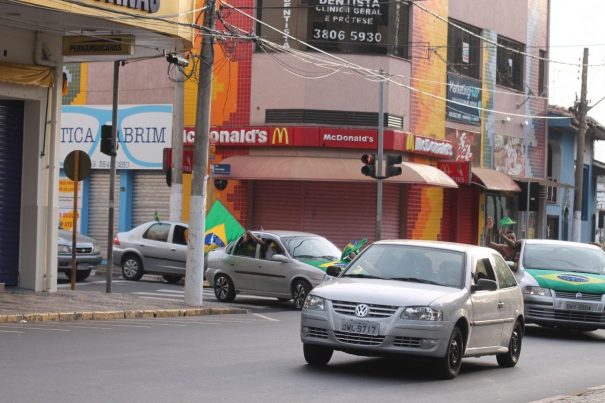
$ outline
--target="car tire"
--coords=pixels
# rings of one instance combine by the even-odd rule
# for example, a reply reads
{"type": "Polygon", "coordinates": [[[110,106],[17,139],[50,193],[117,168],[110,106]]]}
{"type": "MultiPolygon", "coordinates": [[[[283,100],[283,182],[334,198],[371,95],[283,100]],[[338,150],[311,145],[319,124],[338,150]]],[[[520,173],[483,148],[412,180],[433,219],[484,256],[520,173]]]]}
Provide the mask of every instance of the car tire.
{"type": "Polygon", "coordinates": [[[230,277],[224,274],[220,274],[215,277],[214,282],[214,289],[215,295],[218,301],[223,302],[230,302],[234,300],[235,296],[235,290],[234,285],[230,277]]]}
{"type": "Polygon", "coordinates": [[[331,348],[320,346],[308,344],[303,344],[303,350],[304,356],[307,363],[312,366],[326,366],[330,360],[333,354],[333,349],[331,348]]]}
{"type": "Polygon", "coordinates": [[[140,280],[144,273],[143,265],[139,257],[135,255],[131,254],[125,257],[122,261],[121,271],[124,278],[128,280],[136,281],[140,280]]]}
{"type": "Polygon", "coordinates": [[[312,288],[310,284],[307,281],[298,279],[294,282],[292,288],[292,297],[294,305],[297,310],[301,310],[303,308],[306,297],[312,288]]]}
{"type": "Polygon", "coordinates": [[[521,351],[523,334],[523,326],[521,322],[517,321],[514,326],[508,346],[508,352],[503,354],[498,354],[496,357],[498,363],[500,367],[514,367],[517,363],[519,359],[521,351]]]}
{"type": "Polygon", "coordinates": [[[176,275],[163,275],[164,280],[169,283],[172,284],[177,284],[182,278],[182,276],[176,275]]]}
{"type": "MultiPolygon", "coordinates": [[[[84,280],[88,278],[91,273],[91,272],[90,268],[89,270],[80,270],[76,271],[76,282],[79,282],[84,280]]],[[[66,274],[67,278],[71,280],[71,271],[68,271],[64,273],[66,274]]]]}
{"type": "Polygon", "coordinates": [[[456,377],[460,369],[463,355],[464,355],[464,342],[462,333],[458,327],[454,327],[448,343],[447,351],[445,356],[439,360],[437,368],[438,375],[440,379],[452,379],[456,377]]]}

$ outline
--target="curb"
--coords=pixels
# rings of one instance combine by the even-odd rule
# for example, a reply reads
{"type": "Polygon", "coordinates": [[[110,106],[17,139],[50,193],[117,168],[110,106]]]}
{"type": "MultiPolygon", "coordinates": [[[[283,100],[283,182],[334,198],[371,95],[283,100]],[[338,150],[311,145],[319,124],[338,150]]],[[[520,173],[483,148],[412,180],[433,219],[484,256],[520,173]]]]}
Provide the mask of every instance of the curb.
{"type": "Polygon", "coordinates": [[[85,311],[50,313],[34,313],[18,314],[0,315],[0,323],[58,321],[83,320],[103,320],[126,319],[153,318],[184,317],[229,314],[246,314],[249,310],[238,308],[178,308],[176,309],[125,310],[99,311],[85,311]]]}
{"type": "Polygon", "coordinates": [[[571,402],[593,402],[602,401],[603,397],[605,394],[605,385],[598,386],[590,387],[589,388],[576,392],[572,394],[562,395],[558,395],[530,402],[531,403],[540,403],[571,402]]]}

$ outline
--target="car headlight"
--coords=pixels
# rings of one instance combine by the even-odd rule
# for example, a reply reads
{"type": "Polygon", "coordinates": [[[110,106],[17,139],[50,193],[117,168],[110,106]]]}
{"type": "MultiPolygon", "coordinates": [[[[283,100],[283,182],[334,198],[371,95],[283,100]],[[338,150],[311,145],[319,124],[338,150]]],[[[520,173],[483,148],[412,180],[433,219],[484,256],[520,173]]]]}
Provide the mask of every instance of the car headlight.
{"type": "Polygon", "coordinates": [[[431,307],[421,306],[417,306],[415,307],[406,307],[402,313],[401,316],[402,319],[413,320],[442,321],[442,311],[431,307]]]}
{"type": "Polygon", "coordinates": [[[304,309],[313,310],[325,310],[325,299],[314,295],[308,295],[305,300],[304,307],[304,309]]]}
{"type": "Polygon", "coordinates": [[[58,253],[61,254],[67,254],[71,253],[71,249],[69,246],[65,245],[58,245],[58,253]]]}
{"type": "Polygon", "coordinates": [[[101,249],[99,245],[98,244],[94,244],[93,249],[93,254],[97,254],[101,252],[101,249]]]}
{"type": "Polygon", "coordinates": [[[523,294],[527,295],[538,296],[552,296],[551,289],[547,288],[540,287],[534,286],[526,286],[523,290],[523,294]]]}

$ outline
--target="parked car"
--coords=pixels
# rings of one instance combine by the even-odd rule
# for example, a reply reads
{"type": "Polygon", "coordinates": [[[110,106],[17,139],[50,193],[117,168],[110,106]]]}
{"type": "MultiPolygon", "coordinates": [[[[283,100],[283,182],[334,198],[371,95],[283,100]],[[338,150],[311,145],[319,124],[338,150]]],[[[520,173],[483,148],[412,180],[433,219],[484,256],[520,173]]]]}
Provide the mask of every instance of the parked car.
{"type": "Polygon", "coordinates": [[[273,297],[283,300],[293,299],[296,308],[301,309],[307,295],[311,289],[327,278],[326,269],[330,266],[341,264],[341,251],[327,239],[316,234],[292,231],[252,231],[253,234],[267,244],[275,241],[276,249],[270,258],[260,243],[251,248],[244,235],[232,242],[225,248],[216,249],[208,253],[206,278],[213,286],[218,301],[228,302],[233,300],[237,294],[250,294],[273,297]]]}
{"type": "Polygon", "coordinates": [[[584,330],[594,330],[605,327],[604,301],[605,289],[605,253],[600,247],[588,244],[564,241],[548,240],[522,240],[516,275],[523,292],[525,303],[525,314],[526,322],[546,326],[568,327],[584,330]]]}
{"type": "MultiPolygon", "coordinates": [[[[102,262],[102,258],[98,244],[94,239],[81,234],[77,234],[76,241],[76,281],[82,281],[89,277],[91,270],[95,269],[102,262]]],[[[58,272],[64,273],[71,280],[72,258],[73,232],[59,229],[58,236],[58,272]]]]}
{"type": "Polygon", "coordinates": [[[519,360],[524,331],[523,300],[521,291],[511,270],[498,252],[485,247],[433,241],[391,240],[377,242],[371,245],[346,267],[339,277],[315,287],[308,295],[301,313],[300,335],[305,359],[309,365],[324,366],[329,362],[335,350],[363,356],[422,356],[434,359],[436,373],[443,378],[453,378],[458,374],[463,357],[495,355],[499,366],[512,368],[519,360]]]}
{"type": "Polygon", "coordinates": [[[178,222],[158,221],[151,221],[140,225],[127,232],[120,232],[114,237],[112,258],[113,264],[121,267],[122,276],[126,279],[137,281],[146,273],[162,275],[165,280],[170,283],[178,283],[185,275],[187,252],[188,228],[187,224],[178,222]]]}

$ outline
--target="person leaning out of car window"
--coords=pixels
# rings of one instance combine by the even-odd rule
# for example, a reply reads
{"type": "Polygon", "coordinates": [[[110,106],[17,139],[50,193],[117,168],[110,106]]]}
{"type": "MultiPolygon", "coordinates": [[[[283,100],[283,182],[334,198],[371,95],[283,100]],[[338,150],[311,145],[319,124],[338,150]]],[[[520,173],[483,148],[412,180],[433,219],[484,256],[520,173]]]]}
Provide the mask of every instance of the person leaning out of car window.
{"type": "MultiPolygon", "coordinates": [[[[502,225],[500,229],[500,236],[504,243],[502,244],[493,242],[493,230],[494,224],[493,219],[490,215],[487,219],[487,226],[486,245],[491,248],[494,249],[500,253],[506,261],[512,261],[516,263],[519,257],[520,247],[520,242],[516,240],[515,233],[511,230],[505,231],[502,225]]],[[[516,271],[517,266],[515,263],[513,271],[514,269],[516,271]]]]}
{"type": "Polygon", "coordinates": [[[281,249],[275,241],[271,239],[265,240],[256,236],[250,231],[246,229],[243,239],[245,243],[245,247],[250,249],[252,255],[253,255],[257,245],[261,245],[261,257],[267,260],[271,260],[272,256],[276,254],[282,253],[281,249]]]}

